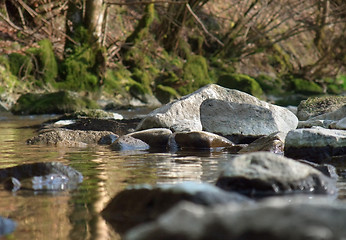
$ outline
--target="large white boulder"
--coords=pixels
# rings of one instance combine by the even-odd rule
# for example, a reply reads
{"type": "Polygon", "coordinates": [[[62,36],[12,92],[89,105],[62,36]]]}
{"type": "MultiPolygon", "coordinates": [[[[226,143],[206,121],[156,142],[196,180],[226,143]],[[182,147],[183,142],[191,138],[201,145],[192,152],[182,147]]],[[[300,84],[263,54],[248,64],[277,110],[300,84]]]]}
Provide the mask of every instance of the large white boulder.
{"type": "MultiPolygon", "coordinates": [[[[287,132],[292,129],[295,129],[299,121],[293,113],[286,109],[260,100],[246,93],[237,90],[225,88],[215,84],[210,84],[196,91],[177,100],[167,104],[153,111],[139,123],[137,130],[162,127],[170,129],[174,131],[201,131],[203,128],[200,111],[202,103],[209,99],[221,100],[227,103],[233,103],[246,104],[260,107],[264,112],[268,111],[272,113],[274,121],[273,124],[278,126],[270,131],[266,130],[259,133],[261,135],[270,134],[277,131],[287,132]],[[285,124],[285,128],[281,126],[285,124]]],[[[237,112],[226,112],[231,110],[229,109],[218,108],[213,112],[218,112],[218,114],[237,115],[237,112]]],[[[218,132],[226,136],[230,132],[221,133],[223,132],[218,132]]],[[[260,121],[261,116],[256,116],[260,121]]],[[[210,132],[217,132],[209,129],[210,132]]],[[[225,128],[229,127],[228,124],[225,128]]],[[[216,118],[215,121],[219,121],[216,118]]]]}

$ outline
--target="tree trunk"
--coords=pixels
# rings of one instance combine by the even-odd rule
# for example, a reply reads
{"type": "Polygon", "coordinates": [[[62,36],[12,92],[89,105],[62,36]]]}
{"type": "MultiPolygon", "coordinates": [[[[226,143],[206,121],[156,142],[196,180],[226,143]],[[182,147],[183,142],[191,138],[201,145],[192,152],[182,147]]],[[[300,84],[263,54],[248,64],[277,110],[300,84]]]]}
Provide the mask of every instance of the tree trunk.
{"type": "Polygon", "coordinates": [[[85,20],[84,22],[86,27],[91,35],[93,43],[97,42],[100,46],[101,45],[102,37],[102,31],[103,25],[105,18],[106,6],[103,0],[87,0],[86,3],[86,11],[85,20]]]}

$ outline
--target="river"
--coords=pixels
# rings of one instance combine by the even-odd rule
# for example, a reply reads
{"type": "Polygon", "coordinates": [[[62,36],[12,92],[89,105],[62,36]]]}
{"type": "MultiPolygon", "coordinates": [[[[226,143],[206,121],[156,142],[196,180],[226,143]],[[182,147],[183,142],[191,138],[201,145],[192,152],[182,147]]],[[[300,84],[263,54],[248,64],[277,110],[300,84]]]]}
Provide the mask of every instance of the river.
{"type": "Polygon", "coordinates": [[[18,223],[16,230],[7,239],[34,239],[38,240],[73,239],[120,239],[119,235],[111,228],[100,215],[100,212],[113,197],[127,186],[133,184],[147,183],[151,184],[164,183],[176,183],[184,181],[215,182],[221,168],[233,155],[222,152],[209,152],[151,153],[146,151],[124,152],[117,152],[102,146],[91,146],[87,148],[59,148],[51,146],[33,145],[26,145],[26,139],[36,135],[37,126],[47,119],[55,118],[57,116],[15,116],[0,111],[0,169],[25,163],[46,162],[60,162],[73,167],[83,174],[84,180],[77,190],[71,191],[48,193],[23,190],[12,192],[4,190],[3,186],[0,186],[0,216],[10,218],[18,223]]]}

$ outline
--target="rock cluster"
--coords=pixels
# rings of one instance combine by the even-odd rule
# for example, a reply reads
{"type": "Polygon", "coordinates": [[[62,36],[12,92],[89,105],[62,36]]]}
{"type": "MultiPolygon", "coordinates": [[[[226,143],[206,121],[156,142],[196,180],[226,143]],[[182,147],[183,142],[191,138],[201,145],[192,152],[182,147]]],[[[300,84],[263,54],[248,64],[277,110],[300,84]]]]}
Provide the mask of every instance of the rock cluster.
{"type": "MultiPolygon", "coordinates": [[[[318,111],[313,111],[309,103],[298,107],[299,121],[295,114],[288,109],[265,102],[245,93],[211,84],[155,110],[136,123],[135,129],[131,131],[132,125],[126,130],[119,131],[112,124],[115,120],[105,119],[97,128],[87,122],[98,122],[87,117],[79,125],[74,122],[59,122],[58,126],[50,125],[37,136],[27,141],[31,144],[41,143],[59,146],[83,146],[89,144],[105,144],[115,151],[167,151],[171,152],[196,151],[221,151],[238,154],[223,168],[214,184],[200,183],[187,183],[175,185],[135,185],[122,191],[112,199],[102,212],[103,217],[118,231],[124,232],[131,228],[125,239],[315,239],[341,239],[346,238],[344,223],[346,219],[346,205],[334,200],[337,194],[335,169],[330,165],[322,163],[331,163],[346,158],[345,103],[328,99],[318,106],[318,111]],[[149,221],[149,223],[137,226],[138,224],[149,221]],[[310,109],[304,110],[305,105],[310,109]]],[[[127,120],[117,119],[116,122],[119,126],[127,120]]]]}

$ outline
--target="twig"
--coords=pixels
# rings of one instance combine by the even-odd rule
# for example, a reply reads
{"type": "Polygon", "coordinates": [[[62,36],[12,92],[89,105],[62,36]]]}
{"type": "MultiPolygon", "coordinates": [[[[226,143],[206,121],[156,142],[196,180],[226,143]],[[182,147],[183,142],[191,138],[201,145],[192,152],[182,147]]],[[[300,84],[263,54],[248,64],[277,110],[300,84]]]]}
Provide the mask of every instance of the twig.
{"type": "Polygon", "coordinates": [[[206,28],[202,22],[198,17],[193,11],[188,3],[186,3],[186,6],[188,10],[194,18],[201,26],[204,32],[210,37],[217,42],[220,46],[224,47],[224,43],[222,42],[216,37],[209,32],[206,28]]]}
{"type": "Polygon", "coordinates": [[[157,0],[155,1],[146,1],[128,2],[121,2],[105,1],[105,4],[114,5],[128,5],[145,4],[153,4],[151,3],[158,4],[162,4],[166,3],[171,4],[187,4],[187,1],[179,1],[161,0],[157,0]]]}

